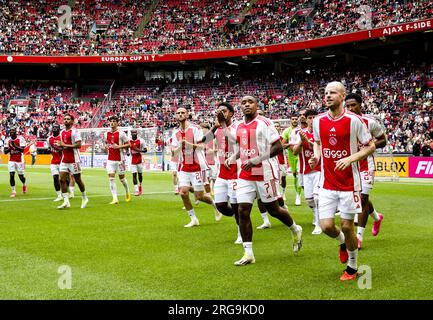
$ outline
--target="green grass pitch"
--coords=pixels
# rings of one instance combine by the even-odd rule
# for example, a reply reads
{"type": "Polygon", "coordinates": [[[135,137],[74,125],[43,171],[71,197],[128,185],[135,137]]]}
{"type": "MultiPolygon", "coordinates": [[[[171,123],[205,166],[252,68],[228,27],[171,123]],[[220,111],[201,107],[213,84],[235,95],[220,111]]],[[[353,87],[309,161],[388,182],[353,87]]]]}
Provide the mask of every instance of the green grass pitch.
{"type": "MultiPolygon", "coordinates": [[[[5,165],[0,167],[0,204],[0,299],[167,299],[172,300],[195,299],[403,299],[432,299],[433,276],[427,267],[431,266],[433,225],[432,213],[433,181],[401,179],[399,183],[377,182],[372,195],[373,204],[385,217],[380,234],[372,238],[370,218],[364,238],[364,246],[359,255],[359,264],[370,266],[372,273],[371,289],[359,289],[358,282],[342,283],[338,279],[344,267],[339,261],[337,242],[323,235],[312,236],[312,215],[305,203],[295,208],[291,180],[286,193],[290,212],[304,230],[304,245],[297,257],[292,254],[292,242],[289,230],[271,217],[272,229],[255,230],[262,220],[256,207],[252,214],[254,230],[253,240],[256,264],[237,268],[233,264],[243,253],[242,246],[233,244],[236,237],[236,227],[233,219],[225,217],[219,222],[215,222],[213,212],[209,206],[201,204],[195,209],[202,226],[190,229],[183,227],[189,220],[179,197],[172,193],[171,179],[169,173],[148,173],[144,174],[143,196],[133,198],[129,204],[124,201],[123,188],[118,181],[120,205],[108,205],[111,198],[105,170],[84,169],[83,175],[90,201],[86,209],[80,209],[80,192],[76,189],[76,198],[71,200],[72,208],[64,211],[57,210],[49,167],[28,168],[26,173],[29,191],[27,195],[21,194],[21,183],[17,180],[17,199],[11,199],[7,170],[5,165]],[[71,273],[71,289],[60,289],[58,284],[63,274],[58,272],[61,266],[69,266],[71,273]]],[[[132,176],[128,173],[128,182],[132,189],[132,176]]]]}

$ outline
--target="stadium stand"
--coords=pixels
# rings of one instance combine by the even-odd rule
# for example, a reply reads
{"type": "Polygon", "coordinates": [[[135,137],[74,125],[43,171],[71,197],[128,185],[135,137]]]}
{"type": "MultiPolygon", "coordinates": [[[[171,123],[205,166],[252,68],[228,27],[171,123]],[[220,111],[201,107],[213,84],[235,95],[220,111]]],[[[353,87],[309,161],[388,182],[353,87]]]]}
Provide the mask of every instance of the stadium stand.
{"type": "Polygon", "coordinates": [[[226,48],[240,48],[258,45],[268,45],[326,37],[356,31],[360,29],[358,7],[365,5],[371,5],[372,27],[380,27],[404,22],[430,18],[433,14],[433,3],[429,1],[382,1],[378,0],[350,1],[341,0],[303,1],[293,2],[281,0],[258,0],[254,1],[214,0],[199,1],[195,0],[144,1],[140,2],[129,0],[113,1],[75,1],[72,10],[72,18],[73,28],[59,29],[57,25],[57,9],[64,2],[57,0],[43,0],[36,2],[27,2],[0,0],[0,12],[3,18],[0,22],[0,53],[5,54],[40,55],[101,55],[180,52],[187,51],[205,51],[226,48]]]}

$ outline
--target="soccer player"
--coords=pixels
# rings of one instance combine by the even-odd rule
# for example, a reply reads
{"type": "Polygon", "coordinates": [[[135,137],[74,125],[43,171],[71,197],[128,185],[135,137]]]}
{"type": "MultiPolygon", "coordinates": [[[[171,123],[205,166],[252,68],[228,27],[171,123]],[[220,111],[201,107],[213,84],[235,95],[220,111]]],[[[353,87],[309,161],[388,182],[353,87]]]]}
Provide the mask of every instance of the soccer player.
{"type": "Polygon", "coordinates": [[[286,209],[280,206],[277,199],[279,195],[278,188],[278,162],[275,156],[283,150],[280,138],[274,126],[270,120],[257,114],[258,105],[256,97],[251,96],[244,96],[241,101],[241,108],[245,118],[238,125],[236,132],[236,139],[239,146],[238,152],[232,157],[225,162],[226,167],[235,162],[237,158],[240,158],[241,164],[241,169],[237,181],[237,186],[236,193],[238,205],[240,229],[243,241],[244,253],[243,257],[233,264],[240,266],[255,263],[255,259],[252,247],[252,228],[250,216],[253,203],[256,197],[260,198],[269,213],[289,227],[293,235],[293,250],[296,254],[301,249],[302,243],[302,228],[295,223],[286,209]]]}
{"type": "Polygon", "coordinates": [[[129,141],[131,153],[131,170],[133,177],[134,191],[135,191],[134,195],[139,197],[142,193],[142,184],[143,176],[142,178],[143,166],[143,162],[141,153],[147,152],[147,148],[144,145],[145,143],[143,139],[138,139],[138,131],[134,128],[131,132],[131,140],[129,141]],[[136,180],[138,175],[138,181],[136,180]]]}
{"type": "MultiPolygon", "coordinates": [[[[270,222],[266,207],[264,205],[259,198],[258,200],[257,198],[257,205],[261,216],[263,220],[263,223],[260,225],[256,227],[256,228],[260,230],[265,229],[271,228],[271,222],[270,222]]],[[[262,109],[258,109],[256,113],[260,116],[265,116],[264,112],[262,109]]],[[[279,184],[281,184],[281,179],[280,182],[279,184]]],[[[277,199],[280,201],[280,198],[277,199]]],[[[279,155],[278,153],[277,157],[279,155]]],[[[284,205],[285,204],[281,205],[284,206],[284,205]]],[[[279,197],[281,196],[280,194],[279,197]]]]}
{"type": "Polygon", "coordinates": [[[313,169],[322,158],[319,197],[319,215],[321,227],[324,233],[337,240],[340,245],[340,262],[348,264],[339,280],[344,281],[356,279],[357,275],[357,263],[358,251],[356,234],[354,228],[354,215],[361,212],[360,194],[361,184],[358,161],[364,159],[375,151],[375,146],[372,140],[371,135],[360,117],[344,109],[344,102],[346,91],[344,85],[340,82],[329,82],[325,89],[325,102],[330,111],[316,117],[313,121],[314,143],[314,155],[308,162],[313,169]],[[335,214],[338,208],[341,214],[341,231],[335,224],[335,214]],[[359,143],[365,146],[361,150],[357,149],[359,143]]]}
{"type": "MultiPolygon", "coordinates": [[[[210,139],[204,146],[204,150],[206,159],[209,169],[204,172],[205,188],[206,192],[212,195],[214,187],[214,183],[216,179],[216,171],[215,147],[214,140],[210,139]]],[[[210,130],[210,125],[207,123],[203,123],[199,126],[202,128],[204,137],[210,130]]]]}
{"type": "MultiPolygon", "coordinates": [[[[358,249],[361,249],[363,237],[369,214],[374,219],[372,231],[373,236],[377,236],[380,230],[380,228],[383,218],[383,214],[377,212],[374,208],[372,203],[369,199],[369,195],[373,187],[374,181],[374,158],[371,154],[368,158],[360,161],[360,170],[362,182],[361,200],[362,208],[362,212],[358,217],[357,237],[358,241],[358,249]]],[[[355,93],[351,93],[346,96],[345,100],[346,108],[361,117],[375,141],[374,142],[376,148],[383,148],[386,144],[386,137],[379,123],[373,117],[362,114],[361,108],[362,100],[361,96],[355,93]]]]}
{"type": "Polygon", "coordinates": [[[297,173],[298,163],[298,157],[294,155],[292,150],[289,147],[290,137],[293,130],[298,127],[298,116],[293,112],[290,118],[290,126],[284,130],[282,135],[284,140],[283,141],[283,146],[287,151],[289,165],[291,169],[292,174],[294,178],[294,188],[296,193],[296,197],[295,204],[297,206],[301,205],[301,188],[298,183],[298,177],[297,173]]]}
{"type": "Polygon", "coordinates": [[[52,201],[56,202],[63,200],[60,183],[60,165],[62,157],[62,148],[55,145],[60,141],[60,124],[53,124],[52,129],[52,134],[47,140],[48,146],[52,156],[50,167],[53,178],[54,187],[57,195],[57,198],[52,201]]]}
{"type": "Polygon", "coordinates": [[[318,212],[318,193],[320,174],[320,162],[313,169],[309,166],[308,162],[314,152],[313,148],[314,144],[313,130],[312,127],[313,120],[318,113],[314,110],[310,109],[306,111],[305,116],[308,127],[305,129],[299,130],[295,137],[291,140],[291,146],[294,155],[299,155],[299,172],[303,175],[304,196],[307,203],[313,212],[313,223],[315,227],[312,233],[314,235],[322,234],[318,212]]]}
{"type": "Polygon", "coordinates": [[[15,172],[17,172],[19,178],[22,183],[22,190],[23,194],[27,193],[26,179],[24,175],[25,169],[25,165],[23,153],[26,146],[26,143],[23,137],[17,135],[17,131],[15,128],[11,128],[9,133],[10,137],[5,141],[4,153],[7,154],[9,153],[8,166],[8,170],[10,178],[11,193],[10,197],[16,197],[15,178],[15,172]]]}
{"type": "Polygon", "coordinates": [[[176,158],[174,155],[172,145],[172,138],[169,139],[169,143],[168,145],[170,149],[170,163],[169,161],[170,170],[172,174],[172,182],[174,187],[174,191],[175,195],[179,195],[178,176],[179,158],[179,154],[176,158]]]}
{"type": "MultiPolygon", "coordinates": [[[[306,131],[308,126],[305,115],[306,110],[300,110],[298,114],[298,118],[299,126],[291,131],[289,141],[289,147],[292,151],[293,153],[293,145],[292,141],[295,140],[298,135],[300,131],[306,131]]],[[[299,155],[296,162],[297,166],[297,182],[299,189],[299,191],[303,190],[304,185],[303,180],[303,175],[300,170],[299,155]]],[[[301,203],[301,197],[297,198],[296,205],[300,205],[301,203]]],[[[300,192],[299,195],[300,197],[300,192]]]]}
{"type": "Polygon", "coordinates": [[[118,130],[118,116],[112,116],[108,118],[111,130],[105,133],[104,137],[104,141],[108,150],[108,154],[107,165],[106,165],[110,188],[112,195],[112,201],[108,204],[118,204],[119,202],[117,194],[117,188],[115,178],[117,172],[119,179],[125,190],[125,196],[126,202],[132,201],[127,181],[125,177],[126,166],[125,161],[125,156],[123,150],[130,148],[130,144],[125,133],[118,130]]]}
{"type": "MultiPolygon", "coordinates": [[[[284,150],[280,153],[277,156],[279,164],[279,170],[280,182],[281,192],[283,196],[283,200],[285,201],[286,200],[285,193],[286,186],[287,166],[287,159],[284,150]]],[[[277,131],[280,136],[280,140],[283,142],[284,139],[282,135],[282,130],[281,126],[279,122],[275,122],[274,125],[277,131]]]]}
{"type": "Polygon", "coordinates": [[[199,221],[192,206],[189,196],[190,189],[193,189],[197,200],[204,202],[213,206],[215,214],[215,220],[218,221],[221,219],[222,215],[216,208],[212,198],[209,194],[204,194],[204,184],[202,171],[208,169],[203,149],[198,145],[202,139],[203,135],[201,128],[193,124],[188,121],[189,114],[186,108],[180,106],[176,111],[176,116],[179,123],[179,128],[173,131],[172,138],[173,155],[176,157],[180,154],[179,182],[180,194],[191,221],[183,227],[192,228],[190,227],[199,226],[199,221]]]}
{"type": "Polygon", "coordinates": [[[81,178],[81,171],[79,150],[81,147],[81,141],[82,139],[80,134],[77,130],[73,128],[74,120],[74,116],[67,113],[64,117],[63,121],[65,129],[62,130],[60,134],[60,140],[55,142],[55,146],[63,149],[59,172],[60,170],[60,182],[62,194],[64,200],[63,204],[56,208],[61,209],[70,208],[70,205],[68,191],[69,177],[71,173],[74,177],[76,183],[77,183],[82,194],[82,199],[81,208],[84,209],[87,205],[89,201],[85,190],[85,186],[81,178]]]}
{"type": "Polygon", "coordinates": [[[219,163],[217,177],[214,185],[215,203],[217,210],[225,216],[234,217],[238,228],[238,234],[234,244],[242,244],[242,238],[240,233],[239,224],[238,208],[236,195],[237,175],[237,163],[232,163],[228,168],[224,166],[225,161],[235,154],[236,140],[235,141],[237,123],[233,121],[234,107],[230,104],[226,102],[218,104],[217,117],[222,120],[216,122],[209,132],[203,137],[201,142],[214,141],[217,148],[217,159],[219,163]]]}

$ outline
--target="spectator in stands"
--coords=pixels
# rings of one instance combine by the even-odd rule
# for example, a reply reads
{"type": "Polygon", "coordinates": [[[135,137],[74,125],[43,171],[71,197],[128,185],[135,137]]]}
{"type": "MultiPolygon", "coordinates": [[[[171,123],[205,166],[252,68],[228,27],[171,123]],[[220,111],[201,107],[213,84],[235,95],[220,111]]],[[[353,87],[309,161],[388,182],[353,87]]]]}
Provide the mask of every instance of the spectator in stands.
{"type": "Polygon", "coordinates": [[[414,144],[412,150],[413,150],[412,152],[414,156],[420,156],[421,152],[421,143],[419,139],[417,139],[414,144]]]}
{"type": "Polygon", "coordinates": [[[426,139],[424,142],[424,143],[421,149],[422,155],[424,157],[430,157],[431,155],[430,143],[432,142],[426,139]]]}

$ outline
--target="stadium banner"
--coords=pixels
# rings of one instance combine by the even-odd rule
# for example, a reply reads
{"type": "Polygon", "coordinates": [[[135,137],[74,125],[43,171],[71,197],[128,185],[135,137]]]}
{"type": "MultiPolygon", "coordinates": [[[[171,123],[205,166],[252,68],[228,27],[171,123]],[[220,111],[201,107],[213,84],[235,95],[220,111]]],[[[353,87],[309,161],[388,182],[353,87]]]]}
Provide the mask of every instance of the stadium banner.
{"type": "MultiPolygon", "coordinates": [[[[51,162],[51,155],[37,155],[35,165],[49,165],[51,162]]],[[[2,164],[6,164],[8,163],[9,155],[5,154],[2,154],[1,157],[1,162],[2,164]]],[[[25,155],[25,164],[27,165],[31,165],[32,161],[32,159],[31,155],[25,155]]]]}
{"type": "Polygon", "coordinates": [[[399,177],[409,177],[409,162],[408,157],[394,157],[374,156],[375,166],[375,177],[393,177],[397,173],[399,177]]]}
{"type": "Polygon", "coordinates": [[[410,157],[409,160],[409,177],[414,178],[433,178],[433,157],[410,157]]]}
{"type": "Polygon", "coordinates": [[[194,52],[185,51],[180,53],[158,54],[130,55],[100,56],[34,56],[12,55],[0,55],[0,63],[52,64],[102,64],[129,63],[142,63],[201,60],[260,55],[303,50],[310,48],[324,47],[347,43],[367,40],[406,33],[425,31],[433,29],[433,18],[429,19],[367,30],[364,30],[327,37],[310,40],[264,46],[234,49],[194,52]]]}
{"type": "MultiPolygon", "coordinates": [[[[161,152],[151,152],[142,155],[143,163],[143,170],[162,170],[162,156],[161,152]]],[[[105,168],[107,161],[107,154],[95,154],[93,157],[93,167],[98,168],[105,168]]],[[[88,168],[92,167],[92,154],[86,154],[80,153],[81,166],[84,168],[88,168]]],[[[130,159],[127,155],[126,159],[127,169],[129,170],[130,159]]]]}

